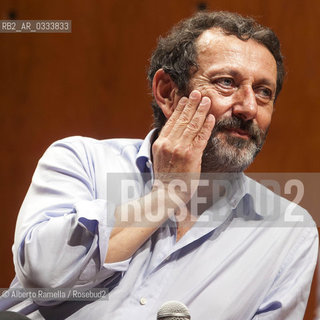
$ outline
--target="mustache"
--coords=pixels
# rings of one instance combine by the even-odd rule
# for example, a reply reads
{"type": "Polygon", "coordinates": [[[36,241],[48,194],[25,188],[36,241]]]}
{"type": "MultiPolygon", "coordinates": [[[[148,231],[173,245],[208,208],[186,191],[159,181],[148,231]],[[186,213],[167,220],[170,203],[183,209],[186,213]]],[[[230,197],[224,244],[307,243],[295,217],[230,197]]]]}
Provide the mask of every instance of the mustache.
{"type": "Polygon", "coordinates": [[[250,138],[251,139],[257,142],[261,142],[267,133],[260,129],[257,125],[253,123],[253,120],[244,120],[233,115],[229,118],[226,118],[217,120],[213,130],[212,133],[213,135],[218,132],[221,132],[227,130],[234,130],[238,129],[244,131],[250,138]]]}

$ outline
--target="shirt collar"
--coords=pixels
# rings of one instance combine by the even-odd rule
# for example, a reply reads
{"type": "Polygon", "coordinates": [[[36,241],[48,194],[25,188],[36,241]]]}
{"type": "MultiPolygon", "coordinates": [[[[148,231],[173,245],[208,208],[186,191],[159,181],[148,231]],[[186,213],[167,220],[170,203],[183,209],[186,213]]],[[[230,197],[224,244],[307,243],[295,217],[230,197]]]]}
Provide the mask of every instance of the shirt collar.
{"type": "Polygon", "coordinates": [[[140,172],[146,173],[147,172],[152,172],[152,163],[151,150],[152,144],[157,134],[157,129],[152,129],[148,134],[143,141],[137,154],[136,159],[136,164],[140,172]]]}
{"type": "Polygon", "coordinates": [[[199,217],[198,222],[205,222],[208,217],[205,216],[208,215],[216,222],[212,224],[216,227],[226,220],[232,211],[236,209],[241,201],[242,201],[246,194],[246,188],[245,184],[246,180],[246,176],[242,173],[233,173],[217,174],[216,173],[207,175],[208,179],[213,179],[218,183],[212,188],[217,189],[221,187],[226,187],[226,195],[218,196],[210,208],[209,208],[199,217]]]}
{"type": "Polygon", "coordinates": [[[244,182],[243,186],[244,190],[244,196],[242,202],[237,211],[237,216],[241,216],[246,219],[261,220],[268,217],[268,216],[273,215],[275,210],[280,210],[281,204],[281,198],[275,193],[270,190],[266,187],[254,180],[249,177],[244,175],[244,182]],[[245,210],[242,208],[246,208],[245,210]]]}
{"type": "Polygon", "coordinates": [[[213,231],[218,233],[223,231],[231,222],[235,211],[241,201],[245,195],[245,176],[243,173],[227,174],[214,174],[204,175],[204,179],[214,179],[217,183],[216,187],[221,186],[227,186],[227,193],[216,200],[212,205],[212,206],[205,211],[198,217],[196,222],[193,226],[181,240],[176,243],[174,250],[176,250],[189,244],[207,235],[213,231]]]}
{"type": "Polygon", "coordinates": [[[227,195],[227,199],[231,208],[234,209],[237,207],[239,203],[245,195],[246,194],[246,190],[245,186],[246,176],[242,172],[240,173],[230,173],[229,175],[229,179],[228,179],[231,183],[231,187],[230,191],[227,195]]]}

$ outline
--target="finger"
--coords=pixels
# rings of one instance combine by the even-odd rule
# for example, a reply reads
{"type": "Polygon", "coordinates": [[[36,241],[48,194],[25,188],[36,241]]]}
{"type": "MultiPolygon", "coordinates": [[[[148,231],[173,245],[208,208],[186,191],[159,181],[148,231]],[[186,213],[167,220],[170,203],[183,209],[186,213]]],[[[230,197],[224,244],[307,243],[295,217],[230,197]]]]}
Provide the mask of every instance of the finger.
{"type": "Polygon", "coordinates": [[[207,97],[203,97],[198,108],[197,109],[193,117],[187,126],[182,136],[183,140],[186,144],[190,144],[195,138],[198,134],[202,127],[205,121],[211,105],[211,100],[207,97]]]}
{"type": "Polygon", "coordinates": [[[183,133],[191,120],[193,117],[199,105],[201,98],[201,93],[197,90],[193,90],[190,95],[187,103],[184,108],[179,117],[176,121],[168,137],[174,139],[180,138],[183,133]]]}
{"type": "Polygon", "coordinates": [[[212,114],[208,114],[201,129],[198,133],[193,142],[193,144],[194,148],[202,151],[204,150],[207,144],[210,137],[215,124],[215,118],[212,114]]]}
{"type": "Polygon", "coordinates": [[[162,129],[160,134],[164,137],[168,136],[174,126],[180,115],[186,105],[188,101],[188,98],[186,97],[182,97],[179,101],[176,108],[174,110],[172,114],[166,122],[162,129]]]}

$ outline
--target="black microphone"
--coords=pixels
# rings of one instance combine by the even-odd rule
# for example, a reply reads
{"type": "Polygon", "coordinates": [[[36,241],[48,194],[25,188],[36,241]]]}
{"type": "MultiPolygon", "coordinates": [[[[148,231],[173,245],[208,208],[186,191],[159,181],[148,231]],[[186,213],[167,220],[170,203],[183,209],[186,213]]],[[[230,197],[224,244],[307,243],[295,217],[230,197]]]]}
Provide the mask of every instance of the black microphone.
{"type": "Polygon", "coordinates": [[[163,304],[160,308],[157,314],[157,320],[161,319],[162,320],[186,320],[191,319],[191,317],[188,308],[182,303],[178,301],[168,301],[163,304]]]}
{"type": "Polygon", "coordinates": [[[21,314],[16,312],[7,311],[3,311],[1,312],[0,313],[0,320],[29,320],[31,319],[21,314]]]}

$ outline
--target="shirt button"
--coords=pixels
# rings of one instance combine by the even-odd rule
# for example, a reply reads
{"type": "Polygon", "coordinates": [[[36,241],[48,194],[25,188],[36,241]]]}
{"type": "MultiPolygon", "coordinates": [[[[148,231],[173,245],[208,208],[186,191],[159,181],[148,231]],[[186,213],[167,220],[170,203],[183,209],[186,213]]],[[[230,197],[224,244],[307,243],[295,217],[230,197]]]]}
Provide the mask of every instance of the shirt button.
{"type": "Polygon", "coordinates": [[[147,303],[147,299],[143,297],[140,299],[140,303],[141,305],[145,305],[147,303]]]}
{"type": "Polygon", "coordinates": [[[149,168],[151,168],[151,164],[150,161],[147,161],[146,164],[147,168],[151,169],[149,168]]]}

